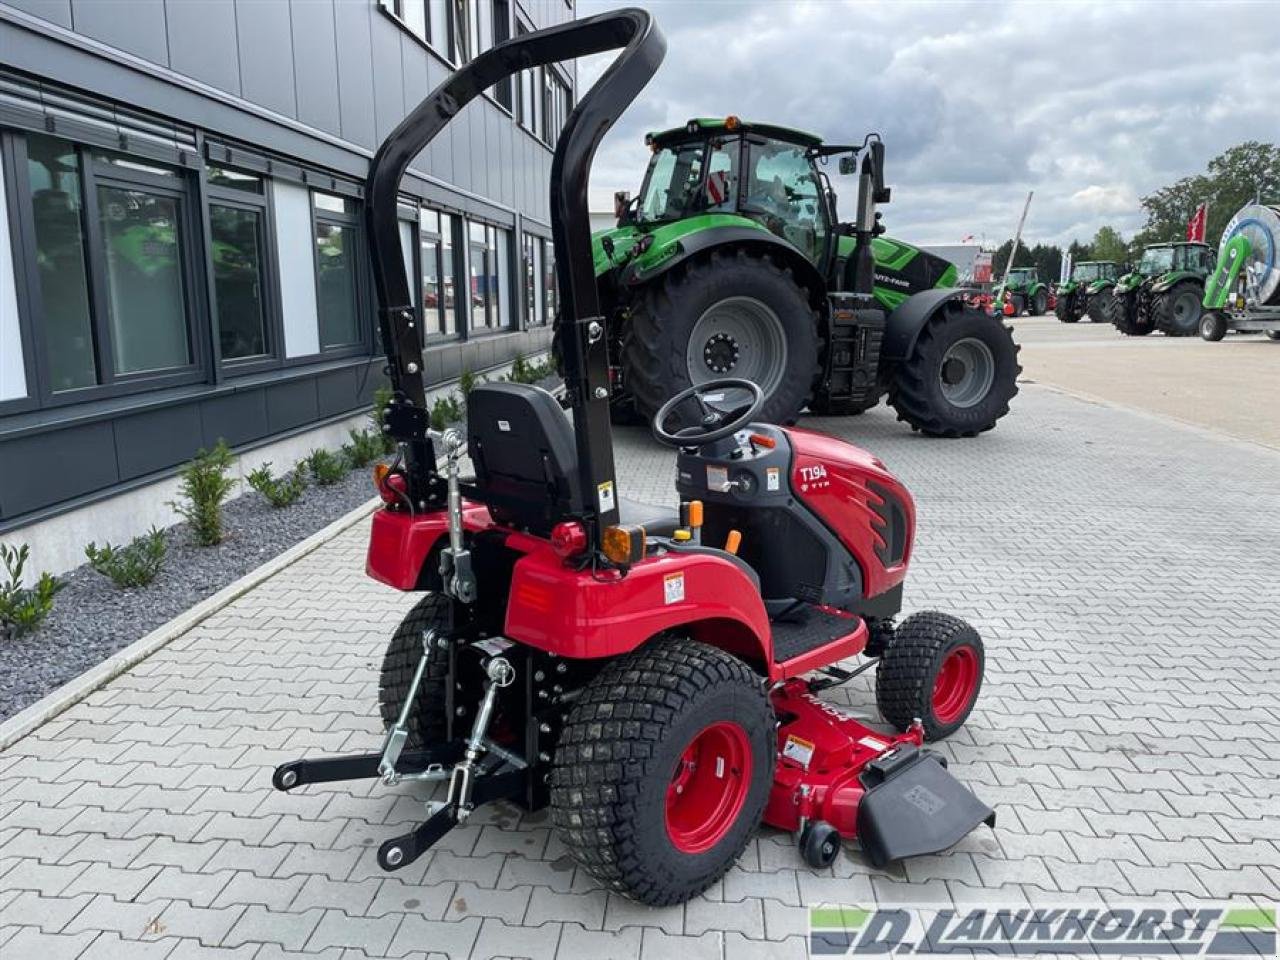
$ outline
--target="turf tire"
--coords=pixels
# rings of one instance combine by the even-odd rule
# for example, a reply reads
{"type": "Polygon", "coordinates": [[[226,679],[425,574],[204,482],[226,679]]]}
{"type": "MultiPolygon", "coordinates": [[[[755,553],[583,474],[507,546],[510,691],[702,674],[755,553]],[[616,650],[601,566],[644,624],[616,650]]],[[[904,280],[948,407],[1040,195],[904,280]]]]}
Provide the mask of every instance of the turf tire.
{"type": "MultiPolygon", "coordinates": [[[[384,727],[389,728],[396,720],[407,696],[422,650],[422,633],[430,628],[447,635],[453,624],[452,600],[441,594],[427,593],[409,612],[393,634],[384,653],[379,682],[379,708],[384,727]]],[[[447,735],[447,720],[445,709],[448,676],[448,652],[434,645],[429,653],[427,668],[419,688],[416,705],[410,714],[410,734],[405,747],[410,750],[422,749],[426,745],[444,740],[447,735]]]]}
{"type": "Polygon", "coordinates": [[[968,717],[980,693],[985,662],[982,639],[973,627],[961,619],[935,611],[923,611],[910,616],[897,627],[893,643],[880,659],[876,673],[876,697],[879,710],[884,719],[900,730],[906,731],[916,718],[922,719],[926,741],[943,739],[960,727],[968,717]],[[943,662],[951,652],[962,646],[971,647],[976,652],[978,669],[976,688],[966,708],[947,722],[940,721],[934,712],[933,701],[934,684],[943,662]]]}
{"type": "Polygon", "coordinates": [[[688,639],[664,637],[609,662],[582,691],[562,730],[551,775],[551,813],[553,824],[574,859],[600,883],[648,905],[663,906],[684,902],[710,887],[738,859],[761,819],[771,786],[777,746],[773,714],[760,676],[733,655],[688,639]],[[666,791],[684,749],[701,730],[718,721],[738,723],[748,738],[753,763],[749,789],[736,819],[711,849],[693,855],[677,849],[666,827],[666,791]]]}
{"type": "Polygon", "coordinates": [[[770,307],[782,324],[788,348],[788,366],[777,388],[766,399],[756,419],[773,424],[793,424],[811,395],[820,373],[818,319],[806,290],[796,280],[791,270],[767,256],[752,255],[740,249],[715,253],[672,270],[650,284],[633,304],[631,322],[623,342],[622,363],[625,384],[639,414],[648,422],[667,399],[692,384],[685,359],[689,339],[700,317],[714,304],[731,296],[751,296],[770,307]]]}
{"type": "Polygon", "coordinates": [[[1167,336],[1174,337],[1192,336],[1197,334],[1202,313],[1203,288],[1194,282],[1184,281],[1154,296],[1151,306],[1151,314],[1155,327],[1167,336]],[[1195,307],[1188,320],[1185,316],[1180,322],[1175,309],[1178,301],[1183,299],[1194,299],[1195,307]]]}
{"type": "Polygon", "coordinates": [[[1011,329],[1001,318],[988,316],[955,300],[944,303],[924,325],[908,358],[899,365],[889,393],[889,401],[902,421],[928,436],[953,438],[974,436],[991,429],[1009,410],[1009,403],[1018,392],[1017,379],[1022,369],[1018,362],[1019,347],[1013,339],[1011,329]],[[956,407],[942,393],[941,368],[943,359],[952,344],[964,338],[980,339],[990,351],[995,364],[993,381],[985,397],[970,407],[956,407]]]}

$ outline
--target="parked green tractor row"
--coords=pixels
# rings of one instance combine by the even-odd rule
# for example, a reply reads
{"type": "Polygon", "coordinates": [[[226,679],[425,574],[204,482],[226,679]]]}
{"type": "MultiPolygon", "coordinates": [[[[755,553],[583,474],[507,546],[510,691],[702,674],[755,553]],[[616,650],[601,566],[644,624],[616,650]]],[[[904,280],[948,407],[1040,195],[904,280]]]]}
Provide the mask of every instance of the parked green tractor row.
{"type": "Polygon", "coordinates": [[[1014,316],[1019,316],[1025,311],[1031,316],[1039,316],[1047,313],[1049,302],[1049,286],[1040,279],[1037,267],[1018,267],[1008,271],[1003,285],[1006,299],[1014,304],[1014,316]]]}
{"type": "Polygon", "coordinates": [[[1114,261],[1085,261],[1073,265],[1069,279],[1057,285],[1056,292],[1055,314],[1060,321],[1066,323],[1075,323],[1087,315],[1093,322],[1103,322],[1102,305],[1099,295],[1110,291],[1121,274],[1121,265],[1114,261]]]}
{"type": "Polygon", "coordinates": [[[858,146],[832,145],[799,130],[729,118],[692,120],[683,126],[646,136],[652,156],[638,196],[616,195],[617,227],[594,235],[594,266],[609,333],[611,405],[617,419],[649,419],[666,400],[688,386],[730,376],[753,380],[765,393],[759,419],[782,424],[793,422],[805,407],[822,414],[860,413],[887,397],[901,420],[931,436],[971,436],[994,427],[1017,390],[1017,347],[1002,319],[987,316],[964,303],[953,263],[884,235],[875,206],[890,200],[882,172],[883,144],[874,135],[858,146]],[[823,167],[836,156],[841,174],[859,177],[854,223],[839,222],[834,191],[823,167]]]}
{"type": "Polygon", "coordinates": [[[1213,272],[1216,260],[1215,251],[1207,244],[1196,242],[1175,242],[1147,245],[1137,268],[1119,278],[1108,297],[1102,298],[1101,315],[1125,335],[1144,336],[1158,329],[1169,336],[1190,336],[1198,332],[1207,277],[1213,272]]]}

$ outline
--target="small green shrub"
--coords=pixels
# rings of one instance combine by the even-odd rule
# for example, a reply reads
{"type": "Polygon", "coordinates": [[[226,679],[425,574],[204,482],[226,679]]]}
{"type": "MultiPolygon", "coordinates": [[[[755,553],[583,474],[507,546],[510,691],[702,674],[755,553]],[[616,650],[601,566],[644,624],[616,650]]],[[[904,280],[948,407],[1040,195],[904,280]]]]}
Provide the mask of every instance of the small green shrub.
{"type": "Polygon", "coordinates": [[[393,391],[388,387],[380,387],[375,392],[372,410],[370,414],[374,434],[378,437],[383,454],[390,454],[394,452],[396,446],[395,441],[384,432],[385,416],[386,408],[393,396],[393,391]]]}
{"type": "Polygon", "coordinates": [[[6,571],[5,579],[0,582],[0,637],[17,636],[32,630],[42,622],[52,610],[54,598],[63,585],[61,581],[47,573],[43,573],[32,588],[22,587],[23,572],[29,557],[29,546],[24,544],[17,548],[0,543],[0,560],[6,571]]]}
{"type": "Polygon", "coordinates": [[[474,388],[484,382],[484,378],[469,369],[464,369],[459,378],[459,389],[464,399],[468,396],[474,388]]]}
{"type": "Polygon", "coordinates": [[[460,421],[462,417],[462,404],[455,394],[437,397],[430,410],[430,424],[433,429],[443,430],[451,424],[460,421]]]}
{"type": "Polygon", "coordinates": [[[342,451],[349,465],[353,468],[366,468],[386,452],[383,437],[370,430],[357,430],[353,429],[348,432],[352,442],[343,445],[342,451]]]}
{"type": "Polygon", "coordinates": [[[153,526],[149,532],[134,539],[126,546],[117,548],[108,543],[99,549],[93,541],[85,549],[86,557],[94,570],[112,580],[115,585],[122,588],[145,586],[153,581],[161,570],[167,551],[167,545],[164,532],[153,526]]]}
{"type": "Polygon", "coordinates": [[[190,523],[197,543],[206,546],[218,545],[225,537],[221,507],[236,484],[229,474],[232,456],[224,440],[220,440],[213,450],[199,450],[196,457],[181,473],[180,493],[182,500],[169,504],[190,523]]]}
{"type": "Polygon", "coordinates": [[[300,463],[291,471],[279,478],[274,477],[269,461],[248,474],[247,479],[250,486],[265,498],[272,507],[283,508],[291,505],[297,501],[305,490],[307,482],[307,463],[300,463]]]}
{"type": "Polygon", "coordinates": [[[306,462],[312,476],[318,485],[327,486],[335,484],[344,478],[346,474],[346,466],[341,456],[324,449],[315,449],[307,457],[306,462]]]}
{"type": "Polygon", "coordinates": [[[518,355],[513,362],[509,377],[509,381],[517,383],[536,384],[555,372],[554,365],[550,360],[538,362],[530,362],[522,355],[518,355]]]}

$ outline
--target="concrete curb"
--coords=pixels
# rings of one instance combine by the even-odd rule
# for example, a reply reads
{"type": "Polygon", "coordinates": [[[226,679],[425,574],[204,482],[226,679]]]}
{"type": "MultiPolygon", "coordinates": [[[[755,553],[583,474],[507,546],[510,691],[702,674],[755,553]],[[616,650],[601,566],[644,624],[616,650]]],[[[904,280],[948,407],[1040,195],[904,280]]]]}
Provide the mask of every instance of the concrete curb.
{"type": "Polygon", "coordinates": [[[380,501],[374,497],[197,604],[0,724],[0,750],[5,749],[88,696],[257,586],[358,523],[373,512],[380,501]]]}

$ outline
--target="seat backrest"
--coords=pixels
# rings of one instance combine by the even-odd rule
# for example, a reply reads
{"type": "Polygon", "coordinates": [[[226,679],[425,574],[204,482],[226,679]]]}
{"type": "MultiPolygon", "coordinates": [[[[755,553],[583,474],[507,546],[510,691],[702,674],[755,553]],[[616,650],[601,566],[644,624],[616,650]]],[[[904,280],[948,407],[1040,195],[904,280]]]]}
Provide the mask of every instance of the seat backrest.
{"type": "Polygon", "coordinates": [[[577,469],[577,458],[572,425],[556,399],[546,390],[526,384],[494,383],[474,387],[467,399],[467,425],[468,449],[476,474],[475,486],[466,493],[489,506],[496,519],[546,537],[553,525],[571,515],[583,513],[583,503],[577,469]]]}

